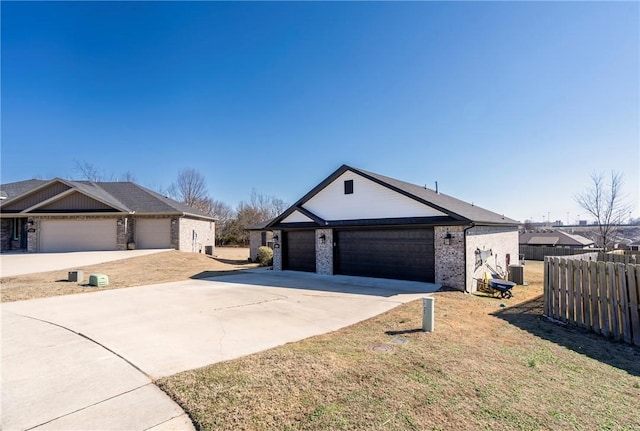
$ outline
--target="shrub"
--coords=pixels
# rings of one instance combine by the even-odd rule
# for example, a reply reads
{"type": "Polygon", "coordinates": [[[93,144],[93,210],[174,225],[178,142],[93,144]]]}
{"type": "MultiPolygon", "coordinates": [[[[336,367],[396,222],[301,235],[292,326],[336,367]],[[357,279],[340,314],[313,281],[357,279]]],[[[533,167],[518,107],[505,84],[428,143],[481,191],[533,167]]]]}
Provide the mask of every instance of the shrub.
{"type": "Polygon", "coordinates": [[[262,246],[258,248],[258,252],[257,259],[261,266],[272,266],[273,264],[273,251],[270,247],[262,246]]]}

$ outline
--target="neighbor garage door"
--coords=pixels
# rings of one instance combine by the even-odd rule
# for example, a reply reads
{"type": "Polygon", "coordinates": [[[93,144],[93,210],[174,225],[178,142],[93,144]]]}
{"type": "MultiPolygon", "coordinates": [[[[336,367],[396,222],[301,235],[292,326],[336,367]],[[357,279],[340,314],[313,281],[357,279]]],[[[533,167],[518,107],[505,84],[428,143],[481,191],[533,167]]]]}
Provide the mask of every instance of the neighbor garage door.
{"type": "Polygon", "coordinates": [[[336,231],[334,235],[336,239],[336,252],[334,264],[334,270],[337,274],[432,282],[435,278],[434,251],[434,236],[433,229],[374,229],[370,230],[336,231]]]}
{"type": "Polygon", "coordinates": [[[316,272],[315,236],[315,230],[305,230],[303,231],[297,231],[283,232],[283,269],[301,271],[312,272],[316,272]]]}
{"type": "Polygon", "coordinates": [[[39,251],[44,252],[94,251],[101,250],[115,250],[117,241],[116,228],[117,230],[115,219],[100,220],[43,220],[40,225],[40,244],[39,251]]]}
{"type": "Polygon", "coordinates": [[[158,249],[171,248],[170,227],[171,229],[170,218],[163,218],[161,219],[136,219],[135,224],[135,236],[136,248],[143,249],[158,249]]]}

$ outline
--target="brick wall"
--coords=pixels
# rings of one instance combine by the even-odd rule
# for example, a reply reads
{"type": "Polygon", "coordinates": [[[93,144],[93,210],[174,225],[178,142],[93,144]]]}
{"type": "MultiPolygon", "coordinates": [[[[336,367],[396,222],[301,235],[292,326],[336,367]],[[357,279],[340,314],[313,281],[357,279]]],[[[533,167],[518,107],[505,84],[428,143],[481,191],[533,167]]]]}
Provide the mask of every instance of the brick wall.
{"type": "Polygon", "coordinates": [[[13,244],[13,225],[14,221],[12,219],[8,219],[2,218],[4,219],[0,219],[0,250],[5,251],[14,249],[13,244]]]}
{"type": "Polygon", "coordinates": [[[215,226],[214,222],[183,217],[181,217],[177,223],[171,222],[171,238],[172,246],[181,251],[201,253],[205,253],[205,246],[210,246],[214,247],[215,243],[215,226]],[[175,226],[178,226],[178,237],[177,242],[175,236],[175,226]]]}
{"type": "Polygon", "coordinates": [[[252,262],[256,262],[258,254],[258,249],[262,244],[262,231],[249,231],[250,253],[250,258],[252,262]]]}
{"type": "Polygon", "coordinates": [[[250,245],[250,257],[252,261],[256,262],[258,255],[258,248],[263,245],[262,237],[265,233],[266,241],[265,246],[273,246],[273,233],[270,231],[249,231],[250,245]]]}
{"type": "Polygon", "coordinates": [[[435,282],[445,286],[460,290],[464,290],[465,286],[464,243],[464,226],[435,226],[434,231],[435,273],[435,282]],[[451,237],[448,244],[445,244],[445,237],[449,233],[451,237]]]}
{"type": "Polygon", "coordinates": [[[316,245],[316,271],[318,274],[333,275],[333,229],[316,229],[315,233],[316,245]],[[320,239],[323,234],[325,236],[324,240],[320,239]]]}

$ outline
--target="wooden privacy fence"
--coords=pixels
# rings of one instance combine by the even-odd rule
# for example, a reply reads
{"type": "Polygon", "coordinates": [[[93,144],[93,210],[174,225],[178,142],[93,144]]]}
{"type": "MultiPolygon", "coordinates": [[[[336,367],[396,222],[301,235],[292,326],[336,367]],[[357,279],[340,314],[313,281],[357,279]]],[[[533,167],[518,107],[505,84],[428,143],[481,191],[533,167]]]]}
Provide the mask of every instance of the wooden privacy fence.
{"type": "Polygon", "coordinates": [[[640,346],[640,265],[598,261],[579,260],[554,257],[546,257],[544,265],[544,314],[548,317],[593,331],[597,333],[640,346]]]}

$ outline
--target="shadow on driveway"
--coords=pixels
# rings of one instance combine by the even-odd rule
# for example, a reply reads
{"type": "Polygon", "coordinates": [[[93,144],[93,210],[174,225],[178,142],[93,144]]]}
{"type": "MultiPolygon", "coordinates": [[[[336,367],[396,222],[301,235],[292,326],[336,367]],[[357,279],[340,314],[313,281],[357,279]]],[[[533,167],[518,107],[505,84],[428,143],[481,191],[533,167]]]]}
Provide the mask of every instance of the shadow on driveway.
{"type": "Polygon", "coordinates": [[[426,294],[438,291],[442,285],[430,283],[410,281],[361,277],[337,275],[324,275],[295,271],[277,271],[262,268],[227,272],[213,272],[207,271],[191,276],[192,279],[209,280],[219,282],[236,284],[299,289],[304,290],[354,294],[355,295],[366,295],[384,297],[391,297],[401,294],[426,294]]]}
{"type": "Polygon", "coordinates": [[[620,342],[615,341],[574,326],[563,326],[549,321],[543,317],[543,295],[518,305],[494,312],[493,315],[534,335],[557,344],[601,362],[623,370],[634,376],[640,376],[640,348],[620,342]]]}

